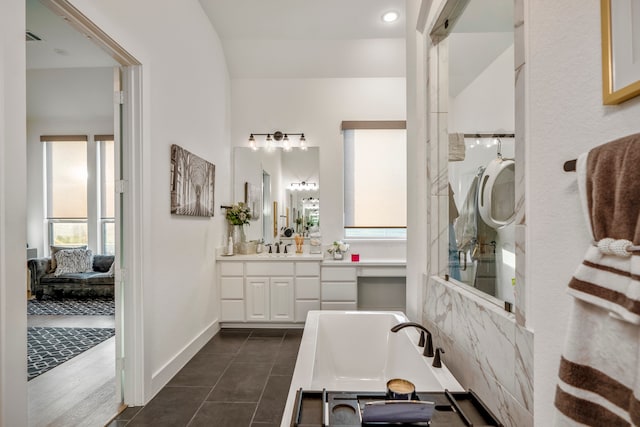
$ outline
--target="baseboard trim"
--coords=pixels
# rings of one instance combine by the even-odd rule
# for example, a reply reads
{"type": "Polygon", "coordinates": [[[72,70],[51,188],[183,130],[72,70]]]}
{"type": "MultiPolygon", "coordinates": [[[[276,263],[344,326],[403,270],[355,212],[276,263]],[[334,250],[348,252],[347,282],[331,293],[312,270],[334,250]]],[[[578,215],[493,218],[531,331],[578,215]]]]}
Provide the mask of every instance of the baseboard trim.
{"type": "Polygon", "coordinates": [[[151,383],[151,389],[145,400],[146,404],[190,361],[193,357],[220,329],[220,325],[217,318],[169,361],[159,369],[152,374],[151,383]]]}
{"type": "Polygon", "coordinates": [[[276,322],[272,323],[262,322],[224,322],[220,324],[220,328],[225,329],[231,328],[236,329],[267,329],[271,328],[276,329],[303,329],[305,324],[304,322],[288,323],[276,322]]]}

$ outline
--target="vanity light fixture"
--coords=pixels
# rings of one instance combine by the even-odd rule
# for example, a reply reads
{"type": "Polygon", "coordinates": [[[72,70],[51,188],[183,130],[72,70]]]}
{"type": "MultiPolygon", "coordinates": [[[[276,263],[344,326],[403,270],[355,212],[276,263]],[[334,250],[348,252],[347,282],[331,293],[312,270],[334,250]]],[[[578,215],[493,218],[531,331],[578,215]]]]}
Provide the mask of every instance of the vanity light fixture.
{"type": "Polygon", "coordinates": [[[292,190],[300,191],[304,191],[317,190],[318,188],[318,184],[314,182],[309,182],[303,181],[301,182],[292,182],[289,187],[292,190]]]}
{"type": "Polygon", "coordinates": [[[250,147],[254,150],[258,150],[259,146],[256,136],[266,136],[264,147],[268,150],[272,150],[280,146],[285,151],[291,151],[294,147],[289,137],[295,135],[299,137],[298,147],[303,150],[307,150],[306,139],[304,133],[284,133],[281,131],[276,131],[272,133],[251,133],[248,140],[250,147]]]}

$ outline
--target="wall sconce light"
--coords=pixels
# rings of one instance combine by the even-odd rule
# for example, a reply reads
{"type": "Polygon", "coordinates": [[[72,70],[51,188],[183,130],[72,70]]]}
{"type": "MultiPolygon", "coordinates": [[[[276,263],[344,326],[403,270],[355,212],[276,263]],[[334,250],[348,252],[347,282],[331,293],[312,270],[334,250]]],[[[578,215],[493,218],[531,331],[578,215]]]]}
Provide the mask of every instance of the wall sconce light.
{"type": "Polygon", "coordinates": [[[303,181],[301,182],[292,182],[289,187],[291,190],[302,191],[306,191],[317,190],[318,188],[318,184],[314,182],[309,182],[303,181]]]}
{"type": "Polygon", "coordinates": [[[250,146],[253,150],[257,150],[259,147],[257,142],[255,136],[266,136],[264,147],[270,151],[280,145],[284,151],[290,151],[293,147],[289,137],[294,135],[299,136],[298,147],[302,150],[307,150],[306,139],[304,133],[284,133],[280,131],[276,131],[272,133],[251,133],[248,141],[250,146]]]}

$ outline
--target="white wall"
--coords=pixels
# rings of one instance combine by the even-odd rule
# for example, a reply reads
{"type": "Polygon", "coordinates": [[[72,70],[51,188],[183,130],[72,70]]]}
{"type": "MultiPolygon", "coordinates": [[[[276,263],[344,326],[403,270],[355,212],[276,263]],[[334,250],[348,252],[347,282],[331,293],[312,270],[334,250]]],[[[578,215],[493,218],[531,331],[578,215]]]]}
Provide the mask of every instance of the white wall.
{"type": "MultiPolygon", "coordinates": [[[[513,70],[514,52],[513,44],[500,55],[479,75],[455,97],[450,98],[449,111],[449,129],[451,133],[458,132],[468,133],[489,132],[503,132],[513,133],[514,127],[514,74],[513,70]]],[[[458,39],[456,43],[449,42],[449,49],[466,49],[458,39]]],[[[449,37],[459,38],[470,34],[453,34],[449,37]]],[[[472,34],[476,37],[482,37],[484,34],[472,34]]]]}
{"type": "Polygon", "coordinates": [[[410,319],[422,323],[423,289],[423,275],[427,273],[427,252],[428,240],[427,205],[431,189],[427,180],[427,143],[428,133],[425,118],[427,114],[427,86],[425,77],[428,71],[425,39],[421,32],[415,29],[421,12],[425,13],[429,10],[425,4],[423,9],[420,0],[407,0],[406,7],[408,24],[406,37],[407,51],[406,57],[407,65],[406,89],[407,97],[407,194],[411,196],[407,200],[407,228],[412,231],[407,235],[407,273],[406,282],[407,292],[406,313],[410,319]]]}
{"type": "Polygon", "coordinates": [[[170,144],[175,143],[216,165],[216,207],[229,198],[230,163],[229,130],[229,80],[220,40],[196,0],[176,2],[143,0],[133,3],[123,0],[76,0],[71,2],[142,63],[143,125],[142,166],[143,191],[142,210],[145,221],[143,232],[143,282],[133,286],[142,286],[143,301],[140,309],[144,314],[145,400],[150,399],[181,367],[215,331],[219,312],[214,266],[215,248],[224,243],[225,223],[221,210],[217,209],[215,218],[170,216],[169,169],[170,144]]]}
{"type": "Polygon", "coordinates": [[[572,301],[566,294],[567,285],[590,243],[588,233],[580,208],[575,174],[562,172],[562,163],[607,141],[639,131],[640,98],[635,98],[617,106],[602,106],[599,0],[567,0],[562,2],[546,1],[529,1],[525,10],[528,72],[527,79],[528,140],[527,179],[527,287],[531,289],[531,308],[527,314],[535,331],[535,426],[551,426],[558,366],[572,301]]]}
{"type": "MultiPolygon", "coordinates": [[[[46,234],[46,229],[43,219],[46,214],[44,209],[43,144],[40,140],[41,135],[88,135],[91,142],[93,135],[106,134],[113,134],[113,67],[100,68],[48,69],[27,70],[27,242],[29,246],[37,248],[39,257],[49,255],[43,245],[46,234]]],[[[90,143],[89,148],[95,159],[94,145],[90,143]]],[[[92,247],[94,251],[98,248],[92,247]]]]}
{"type": "MultiPolygon", "coordinates": [[[[404,120],[406,116],[406,91],[404,78],[336,78],[332,79],[233,79],[232,84],[232,127],[231,132],[232,144],[236,146],[247,146],[249,133],[266,133],[275,131],[304,132],[309,146],[320,146],[320,170],[321,230],[324,244],[343,238],[343,177],[342,166],[343,152],[340,125],[343,120],[404,120]]],[[[405,241],[381,245],[367,245],[355,241],[351,247],[351,252],[360,252],[361,256],[382,258],[405,257],[405,241]]]]}
{"type": "Polygon", "coordinates": [[[0,286],[0,426],[5,427],[27,425],[26,309],[26,258],[25,247],[26,225],[26,151],[25,132],[26,123],[25,80],[25,69],[26,65],[24,48],[25,16],[24,2],[19,0],[0,1],[0,286]]]}

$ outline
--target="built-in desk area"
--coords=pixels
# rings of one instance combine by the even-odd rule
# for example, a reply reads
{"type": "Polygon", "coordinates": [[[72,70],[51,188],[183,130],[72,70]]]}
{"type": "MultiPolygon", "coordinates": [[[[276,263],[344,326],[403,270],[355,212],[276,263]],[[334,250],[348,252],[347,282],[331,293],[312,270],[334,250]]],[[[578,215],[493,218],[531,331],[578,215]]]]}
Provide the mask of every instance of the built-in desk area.
{"type": "Polygon", "coordinates": [[[363,260],[359,261],[324,259],[323,254],[260,254],[252,255],[217,256],[219,291],[221,302],[221,322],[223,327],[241,326],[245,324],[267,322],[272,326],[304,322],[308,310],[390,310],[405,311],[406,289],[406,261],[394,259],[363,260]]]}
{"type": "Polygon", "coordinates": [[[322,309],[357,310],[395,310],[404,312],[406,305],[406,260],[377,259],[375,260],[362,260],[358,262],[323,260],[321,269],[322,289],[322,309]]]}

